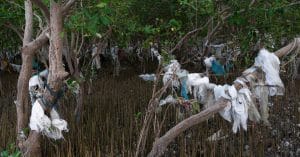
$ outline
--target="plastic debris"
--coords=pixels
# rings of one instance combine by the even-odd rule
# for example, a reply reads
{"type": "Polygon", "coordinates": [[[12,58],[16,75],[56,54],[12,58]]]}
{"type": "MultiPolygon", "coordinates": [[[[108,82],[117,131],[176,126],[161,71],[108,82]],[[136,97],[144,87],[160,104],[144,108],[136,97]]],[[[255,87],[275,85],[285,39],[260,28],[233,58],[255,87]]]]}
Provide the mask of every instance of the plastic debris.
{"type": "Polygon", "coordinates": [[[68,132],[67,123],[65,120],[61,119],[55,109],[52,109],[50,113],[50,119],[46,114],[45,116],[44,110],[39,100],[38,100],[34,102],[32,109],[29,127],[30,125],[31,130],[36,130],[34,131],[40,132],[48,137],[56,140],[59,139],[63,138],[62,131],[68,132]]]}
{"type": "Polygon", "coordinates": [[[189,93],[192,93],[192,87],[201,86],[199,85],[207,84],[209,83],[209,79],[206,75],[205,77],[204,74],[200,73],[191,73],[187,75],[187,87],[189,91],[189,93]]]}
{"type": "MultiPolygon", "coordinates": [[[[231,104],[226,106],[223,110],[219,112],[222,117],[226,120],[230,122],[233,120],[233,125],[232,129],[235,134],[241,127],[245,130],[247,130],[248,109],[252,103],[251,92],[248,88],[243,88],[238,91],[236,89],[233,84],[232,86],[227,85],[221,86],[219,85],[214,88],[214,92],[216,100],[223,98],[227,99],[231,101],[231,104]]],[[[254,117],[258,119],[260,118],[254,117]]]]}
{"type": "Polygon", "coordinates": [[[157,59],[159,62],[159,64],[161,64],[163,57],[159,54],[158,50],[153,47],[149,50],[151,51],[151,55],[154,55],[157,59]]]}
{"type": "Polygon", "coordinates": [[[48,70],[46,69],[42,71],[43,72],[38,73],[30,78],[29,83],[29,92],[32,104],[36,101],[36,99],[42,95],[42,90],[44,89],[45,81],[43,80],[46,80],[48,76],[48,70]]]}
{"type": "Polygon", "coordinates": [[[193,88],[193,97],[197,99],[201,104],[205,104],[206,108],[213,102],[209,102],[210,100],[209,94],[211,90],[212,91],[216,85],[211,83],[205,83],[203,84],[198,85],[193,88]]]}
{"type": "Polygon", "coordinates": [[[224,130],[223,132],[222,129],[220,129],[212,135],[207,138],[207,141],[213,142],[214,141],[218,141],[224,139],[228,137],[228,134],[224,134],[224,130]]]}
{"type": "Polygon", "coordinates": [[[92,62],[92,66],[96,67],[97,71],[98,70],[101,68],[101,64],[100,55],[98,53],[98,47],[95,46],[92,50],[92,58],[93,58],[92,62]]]}
{"type": "Polygon", "coordinates": [[[163,77],[163,83],[165,86],[170,79],[172,82],[171,84],[172,88],[179,88],[180,83],[176,74],[180,72],[180,67],[181,67],[177,60],[171,60],[169,65],[165,66],[164,69],[165,73],[163,77]]]}
{"type": "Polygon", "coordinates": [[[249,82],[245,79],[241,77],[237,78],[234,82],[234,83],[238,83],[242,85],[243,89],[244,90],[240,90],[239,93],[241,93],[245,94],[249,108],[248,109],[248,115],[250,120],[255,122],[259,122],[261,119],[261,117],[253,101],[252,94],[250,90],[249,91],[248,87],[246,83],[249,82]]]}
{"type": "Polygon", "coordinates": [[[187,85],[186,81],[187,83],[186,79],[182,79],[181,82],[181,96],[186,100],[188,100],[189,99],[187,90],[187,86],[186,83],[187,85]]]}
{"type": "Polygon", "coordinates": [[[265,80],[266,85],[270,86],[269,89],[269,94],[270,96],[279,95],[283,95],[284,93],[284,86],[281,79],[280,78],[279,72],[280,68],[280,61],[278,57],[274,54],[265,49],[261,49],[259,53],[255,60],[254,66],[262,68],[262,69],[265,73],[266,82],[265,80]]]}
{"type": "Polygon", "coordinates": [[[177,101],[172,95],[168,95],[165,99],[160,100],[159,106],[162,106],[169,103],[173,104],[177,103],[177,101]]]}
{"type": "Polygon", "coordinates": [[[155,74],[143,74],[139,75],[139,77],[146,81],[155,81],[156,79],[156,78],[155,74]]]}
{"type": "Polygon", "coordinates": [[[10,63],[10,65],[13,69],[14,71],[19,73],[21,70],[21,65],[17,65],[17,64],[10,63]]]}
{"type": "Polygon", "coordinates": [[[218,62],[220,61],[215,60],[213,61],[212,62],[212,67],[211,68],[213,72],[214,73],[218,76],[221,76],[226,74],[225,70],[223,65],[218,62]]]}
{"type": "MultiPolygon", "coordinates": [[[[188,107],[189,106],[184,104],[189,104],[192,100],[188,100],[189,93],[200,103],[204,104],[206,109],[221,98],[227,99],[229,101],[225,108],[218,113],[226,120],[233,123],[232,130],[235,133],[241,129],[247,130],[247,121],[248,119],[255,122],[262,120],[265,124],[270,125],[268,118],[268,96],[282,95],[284,91],[284,86],[279,75],[279,66],[280,62],[277,56],[264,49],[263,48],[255,59],[255,65],[243,72],[243,76],[236,79],[233,83],[237,83],[242,86],[237,90],[234,85],[217,85],[210,83],[208,77],[199,73],[193,73],[189,74],[188,71],[180,69],[180,65],[177,60],[172,60],[171,63],[164,68],[165,73],[163,79],[164,84],[170,80],[172,81],[172,87],[181,87],[180,95],[186,100],[181,100],[184,107],[188,107]],[[258,100],[260,108],[260,112],[258,111],[255,102],[258,100]]],[[[205,66],[212,69],[212,71],[218,75],[223,75],[226,73],[223,65],[221,65],[213,56],[204,60],[205,66]]],[[[160,105],[163,105],[169,102],[176,103],[176,101],[171,94],[167,98],[160,101],[160,105]]],[[[218,134],[218,132],[211,137],[211,140],[215,140],[218,134]]]]}
{"type": "Polygon", "coordinates": [[[174,72],[175,73],[180,72],[181,66],[177,60],[171,60],[169,65],[168,63],[168,65],[164,67],[164,71],[167,72],[174,72]]]}
{"type": "MultiPolygon", "coordinates": [[[[214,90],[215,99],[217,100],[221,98],[226,98],[224,99],[232,100],[236,99],[237,95],[237,92],[235,88],[233,87],[232,86],[229,91],[229,87],[231,86],[227,85],[225,85],[223,86],[219,85],[215,87],[214,90]],[[228,94],[225,92],[228,91],[228,94]]],[[[232,121],[231,112],[232,103],[229,105],[228,105],[221,111],[219,113],[224,119],[230,122],[232,121]]]]}
{"type": "Polygon", "coordinates": [[[212,62],[216,60],[217,59],[213,56],[209,57],[205,57],[204,63],[206,67],[207,68],[211,68],[212,66],[212,62]]]}
{"type": "Polygon", "coordinates": [[[267,86],[260,85],[259,87],[259,85],[255,87],[253,93],[254,91],[254,95],[258,100],[260,108],[261,119],[266,126],[270,126],[272,124],[268,121],[269,113],[268,103],[269,101],[268,102],[269,97],[268,99],[269,90],[267,86]]]}
{"type": "Polygon", "coordinates": [[[167,84],[170,79],[171,81],[171,87],[174,88],[179,88],[180,83],[176,75],[172,72],[166,72],[163,77],[163,84],[165,85],[167,84]]]}

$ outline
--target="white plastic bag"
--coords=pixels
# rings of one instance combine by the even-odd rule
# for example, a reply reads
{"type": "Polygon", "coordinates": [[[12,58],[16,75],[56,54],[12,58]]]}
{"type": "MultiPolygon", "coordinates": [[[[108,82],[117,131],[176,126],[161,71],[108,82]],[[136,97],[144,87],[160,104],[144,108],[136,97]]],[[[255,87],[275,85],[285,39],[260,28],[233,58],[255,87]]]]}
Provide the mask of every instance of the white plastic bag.
{"type": "Polygon", "coordinates": [[[266,81],[265,83],[270,86],[269,89],[269,94],[270,96],[279,95],[283,95],[284,93],[284,86],[281,79],[280,78],[279,72],[280,68],[280,61],[278,57],[274,54],[265,49],[261,49],[257,57],[256,56],[254,65],[258,67],[261,67],[264,72],[265,72],[266,76],[266,81]]]}

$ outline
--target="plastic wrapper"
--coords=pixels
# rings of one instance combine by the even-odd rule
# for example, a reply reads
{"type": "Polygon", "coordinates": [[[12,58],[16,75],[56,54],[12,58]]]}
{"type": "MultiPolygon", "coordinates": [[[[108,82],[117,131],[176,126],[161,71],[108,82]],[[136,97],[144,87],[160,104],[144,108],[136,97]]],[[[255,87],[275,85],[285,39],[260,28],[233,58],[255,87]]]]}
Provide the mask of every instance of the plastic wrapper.
{"type": "Polygon", "coordinates": [[[40,103],[40,101],[36,100],[33,105],[30,119],[30,123],[29,125],[31,130],[34,130],[41,133],[46,136],[55,140],[63,138],[62,131],[68,132],[67,123],[67,122],[59,117],[59,116],[55,109],[52,109],[50,113],[50,118],[46,115],[45,114],[42,106],[40,103]]]}
{"type": "Polygon", "coordinates": [[[274,54],[265,49],[261,49],[257,57],[256,56],[254,65],[261,68],[265,73],[265,82],[269,87],[269,94],[270,96],[279,95],[283,95],[284,93],[284,86],[281,79],[279,74],[280,66],[280,61],[278,57],[274,54]]]}
{"type": "Polygon", "coordinates": [[[169,103],[173,104],[177,103],[177,101],[172,95],[168,95],[165,99],[160,100],[160,101],[159,105],[162,106],[166,104],[171,104],[169,103]]]}
{"type": "Polygon", "coordinates": [[[143,74],[139,75],[139,77],[146,81],[155,81],[156,79],[156,78],[155,74],[143,74]]]}

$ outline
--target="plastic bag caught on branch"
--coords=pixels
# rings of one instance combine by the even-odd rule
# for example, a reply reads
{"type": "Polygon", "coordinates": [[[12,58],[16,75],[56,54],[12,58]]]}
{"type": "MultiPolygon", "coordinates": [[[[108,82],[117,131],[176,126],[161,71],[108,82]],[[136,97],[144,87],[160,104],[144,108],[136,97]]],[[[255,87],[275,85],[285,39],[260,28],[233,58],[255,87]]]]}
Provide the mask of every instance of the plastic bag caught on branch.
{"type": "MultiPolygon", "coordinates": [[[[221,98],[223,98],[227,99],[231,101],[231,104],[226,106],[223,110],[218,113],[226,120],[230,122],[234,121],[233,122],[233,126],[232,129],[235,134],[241,127],[245,130],[247,130],[247,123],[249,107],[253,104],[251,96],[251,91],[247,88],[243,88],[238,91],[236,89],[233,84],[232,86],[227,85],[221,86],[219,85],[214,88],[215,99],[217,100],[221,98]]],[[[258,115],[251,115],[255,117],[255,119],[259,119],[258,115]]],[[[258,113],[253,113],[256,114],[258,113]]]]}
{"type": "Polygon", "coordinates": [[[175,74],[180,73],[180,69],[181,67],[177,60],[171,60],[169,65],[165,66],[164,69],[165,73],[163,77],[163,83],[165,86],[170,79],[172,82],[171,84],[172,88],[179,88],[180,84],[179,79],[178,81],[178,76],[175,74]]]}
{"type": "Polygon", "coordinates": [[[269,89],[269,94],[270,96],[279,95],[283,95],[284,93],[284,86],[281,79],[280,78],[279,72],[280,68],[280,61],[278,57],[274,54],[265,49],[261,49],[259,53],[255,60],[254,66],[262,68],[262,69],[265,73],[265,77],[266,79],[265,81],[266,85],[270,86],[269,89]]]}
{"type": "Polygon", "coordinates": [[[60,118],[56,110],[54,109],[51,110],[50,114],[50,118],[46,115],[45,114],[44,110],[40,101],[41,100],[36,100],[33,105],[30,119],[30,123],[29,125],[31,130],[36,130],[34,131],[40,132],[48,137],[56,140],[59,139],[63,138],[62,131],[64,131],[68,132],[67,123],[65,120],[61,119],[60,118]]]}

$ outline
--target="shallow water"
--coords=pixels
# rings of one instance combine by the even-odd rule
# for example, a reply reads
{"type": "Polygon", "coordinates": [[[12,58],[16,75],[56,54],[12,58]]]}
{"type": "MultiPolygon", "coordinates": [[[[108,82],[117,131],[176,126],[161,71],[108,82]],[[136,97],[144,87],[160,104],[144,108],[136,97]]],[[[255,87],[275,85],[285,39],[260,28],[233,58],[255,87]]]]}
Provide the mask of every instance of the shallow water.
{"type": "MultiPolygon", "coordinates": [[[[66,93],[64,98],[61,100],[60,111],[65,119],[69,122],[69,132],[64,134],[65,140],[55,141],[44,138],[42,144],[43,156],[56,157],[69,157],[74,156],[78,157],[105,156],[133,156],[135,151],[136,143],[143,120],[142,118],[152,93],[152,84],[139,79],[136,72],[131,69],[121,71],[121,75],[115,79],[110,72],[103,72],[93,84],[93,93],[90,95],[85,95],[84,106],[84,112],[81,120],[79,124],[74,122],[75,97],[70,93],[66,93]]],[[[272,124],[272,129],[259,124],[248,123],[248,131],[233,134],[231,130],[231,125],[222,119],[217,115],[212,119],[190,129],[176,139],[170,146],[164,156],[271,156],[291,156],[291,152],[295,156],[298,148],[300,152],[300,127],[296,125],[300,123],[300,81],[293,82],[285,80],[286,90],[285,96],[281,97],[272,98],[273,105],[270,110],[270,121],[272,124]],[[207,137],[220,129],[221,127],[228,136],[226,139],[215,142],[210,142],[206,141],[207,137]]],[[[10,74],[3,77],[3,84],[6,91],[5,96],[1,96],[0,101],[0,151],[15,140],[15,134],[16,112],[13,102],[16,98],[16,86],[17,76],[10,74]]],[[[167,119],[162,132],[175,125],[178,120],[175,113],[177,110],[171,107],[168,111],[167,119]]],[[[150,130],[151,134],[147,141],[153,141],[153,130],[150,130]]],[[[146,146],[148,152],[150,151],[152,143],[148,142],[146,146]]]]}

